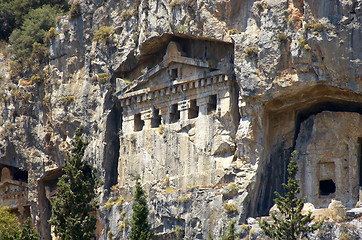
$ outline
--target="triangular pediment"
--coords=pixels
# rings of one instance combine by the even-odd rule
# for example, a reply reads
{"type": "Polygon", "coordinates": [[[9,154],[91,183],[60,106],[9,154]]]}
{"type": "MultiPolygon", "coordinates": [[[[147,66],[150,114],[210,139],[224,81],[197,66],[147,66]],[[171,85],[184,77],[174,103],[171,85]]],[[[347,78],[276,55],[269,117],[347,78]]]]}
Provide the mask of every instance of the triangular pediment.
{"type": "Polygon", "coordinates": [[[199,78],[203,76],[212,69],[207,61],[199,59],[191,58],[184,56],[180,46],[175,42],[171,41],[168,45],[166,53],[163,58],[162,62],[153,67],[143,74],[141,78],[132,82],[129,86],[125,93],[130,93],[135,91],[139,91],[143,89],[147,90],[156,87],[169,86],[175,84],[180,81],[184,81],[188,79],[195,78],[199,78]]]}

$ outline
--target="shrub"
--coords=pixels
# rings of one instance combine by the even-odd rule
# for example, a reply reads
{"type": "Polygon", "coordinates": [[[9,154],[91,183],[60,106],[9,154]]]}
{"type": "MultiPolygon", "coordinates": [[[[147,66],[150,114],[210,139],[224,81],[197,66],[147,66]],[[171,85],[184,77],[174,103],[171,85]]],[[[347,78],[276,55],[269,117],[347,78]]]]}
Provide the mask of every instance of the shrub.
{"type": "Polygon", "coordinates": [[[181,226],[177,225],[173,228],[176,238],[177,239],[182,239],[184,236],[185,231],[184,230],[181,226]]]}
{"type": "Polygon", "coordinates": [[[52,41],[51,40],[55,39],[55,37],[59,35],[59,32],[55,30],[57,29],[53,28],[55,27],[51,27],[46,33],[44,37],[44,43],[48,44],[52,41]]]}
{"type": "Polygon", "coordinates": [[[258,55],[258,48],[256,47],[247,47],[245,50],[245,58],[252,57],[257,57],[258,55]]]}
{"type": "Polygon", "coordinates": [[[25,102],[29,102],[31,97],[32,96],[28,93],[22,90],[17,89],[13,89],[11,92],[11,95],[17,100],[23,101],[25,102]]]}
{"type": "Polygon", "coordinates": [[[229,183],[228,187],[231,192],[238,192],[239,189],[236,183],[232,182],[233,183],[229,183]]]}
{"type": "Polygon", "coordinates": [[[299,48],[302,49],[307,50],[311,50],[311,48],[307,43],[306,39],[304,38],[299,38],[298,40],[299,48]]]}
{"type": "Polygon", "coordinates": [[[0,239],[18,239],[18,237],[20,233],[20,228],[19,224],[18,219],[15,214],[10,213],[8,207],[0,205],[0,239]]]}
{"type": "Polygon", "coordinates": [[[288,37],[287,36],[285,33],[279,33],[277,36],[277,40],[281,42],[286,42],[288,37]]]}
{"type": "Polygon", "coordinates": [[[108,74],[109,73],[99,73],[97,76],[97,80],[99,84],[104,84],[108,82],[109,82],[110,78],[108,74]]]}
{"type": "Polygon", "coordinates": [[[40,235],[34,230],[32,226],[32,222],[31,218],[27,218],[23,225],[21,229],[21,233],[20,234],[19,240],[38,240],[40,239],[40,235]]]}
{"type": "Polygon", "coordinates": [[[190,201],[191,199],[192,198],[188,195],[184,195],[186,196],[181,196],[177,197],[177,201],[180,205],[180,203],[185,203],[190,201]]]}
{"type": "Polygon", "coordinates": [[[121,13],[121,16],[124,21],[126,21],[130,19],[132,17],[133,13],[132,11],[127,9],[123,9],[121,13]]]}
{"type": "Polygon", "coordinates": [[[79,1],[75,1],[77,2],[74,2],[71,6],[69,13],[69,18],[72,19],[79,17],[81,14],[80,4],[79,1]]]}
{"type": "Polygon", "coordinates": [[[223,206],[225,210],[226,213],[229,214],[235,214],[237,211],[237,206],[233,203],[224,203],[223,206]]]}
{"type": "Polygon", "coordinates": [[[172,8],[176,6],[181,4],[180,1],[181,0],[172,0],[173,1],[170,1],[169,5],[171,6],[169,7],[173,7],[172,8]]]}
{"type": "Polygon", "coordinates": [[[121,195],[120,198],[119,196],[116,202],[115,202],[117,206],[117,207],[121,207],[123,204],[125,200],[124,199],[121,195]]]}
{"type": "Polygon", "coordinates": [[[240,31],[236,29],[232,29],[228,31],[228,33],[229,35],[233,35],[240,34],[240,31]]]}
{"type": "Polygon", "coordinates": [[[167,187],[165,191],[165,193],[174,193],[175,191],[175,189],[171,187],[167,187]]]}
{"type": "Polygon", "coordinates": [[[304,25],[307,30],[310,30],[318,32],[322,32],[325,28],[325,27],[322,23],[318,23],[310,24],[307,23],[304,25]]]}
{"type": "Polygon", "coordinates": [[[161,135],[165,134],[164,133],[164,129],[162,125],[163,124],[160,124],[157,130],[157,132],[161,135]]]}
{"type": "Polygon", "coordinates": [[[238,233],[237,233],[235,228],[236,220],[232,220],[231,223],[230,221],[227,227],[227,231],[223,233],[221,240],[235,240],[238,235],[238,233]]]}
{"type": "Polygon", "coordinates": [[[28,66],[26,66],[32,73],[40,71],[39,70],[41,65],[48,63],[49,58],[48,57],[48,51],[46,47],[44,45],[37,42],[34,42],[32,47],[32,51],[30,56],[31,57],[26,59],[25,64],[28,66]]]}
{"type": "Polygon", "coordinates": [[[112,38],[114,33],[114,29],[112,27],[102,26],[102,27],[95,31],[94,32],[93,41],[98,43],[102,43],[109,42],[112,38]]]}
{"type": "Polygon", "coordinates": [[[73,96],[62,96],[60,99],[61,103],[69,105],[67,104],[69,104],[75,101],[75,97],[73,96]]]}

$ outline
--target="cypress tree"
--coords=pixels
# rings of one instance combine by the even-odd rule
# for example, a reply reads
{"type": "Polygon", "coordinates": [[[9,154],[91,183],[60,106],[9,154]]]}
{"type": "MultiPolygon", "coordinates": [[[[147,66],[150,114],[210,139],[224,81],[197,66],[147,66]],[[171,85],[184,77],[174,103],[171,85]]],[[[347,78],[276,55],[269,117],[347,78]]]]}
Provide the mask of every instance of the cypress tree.
{"type": "Polygon", "coordinates": [[[264,220],[259,221],[259,225],[266,235],[274,239],[281,240],[296,240],[306,236],[307,234],[320,228],[323,221],[318,223],[310,224],[314,218],[311,216],[311,212],[305,215],[301,213],[303,207],[305,202],[305,197],[298,199],[297,194],[301,191],[296,176],[298,170],[298,166],[296,161],[297,153],[298,152],[294,151],[287,169],[289,174],[287,184],[283,183],[283,186],[286,191],[285,197],[281,196],[278,192],[274,193],[278,196],[274,200],[277,207],[280,212],[281,216],[278,216],[273,213],[271,215],[273,219],[272,225],[264,220]]]}
{"type": "Polygon", "coordinates": [[[149,223],[148,222],[148,210],[146,196],[145,192],[141,185],[139,176],[136,181],[134,201],[133,206],[132,204],[133,211],[131,223],[131,227],[130,238],[132,240],[149,240],[151,236],[149,223]]]}
{"type": "Polygon", "coordinates": [[[96,228],[96,219],[94,216],[90,216],[90,212],[96,211],[98,207],[96,199],[98,195],[97,188],[100,185],[94,168],[88,165],[85,159],[83,159],[85,149],[88,143],[82,139],[82,133],[81,128],[75,131],[75,136],[72,142],[72,148],[69,154],[69,159],[65,162],[64,173],[60,178],[57,184],[58,190],[57,195],[54,200],[54,204],[52,207],[52,216],[50,222],[54,227],[54,232],[61,240],[74,240],[78,239],[87,240],[94,238],[95,236],[94,232],[96,228]]]}

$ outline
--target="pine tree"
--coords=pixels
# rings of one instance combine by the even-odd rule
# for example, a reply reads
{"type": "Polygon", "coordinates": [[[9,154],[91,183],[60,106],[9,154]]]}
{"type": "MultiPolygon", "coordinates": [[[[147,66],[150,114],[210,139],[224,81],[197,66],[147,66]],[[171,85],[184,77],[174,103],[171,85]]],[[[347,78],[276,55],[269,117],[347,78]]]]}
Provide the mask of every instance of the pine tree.
{"type": "Polygon", "coordinates": [[[271,215],[273,219],[272,225],[264,220],[259,221],[259,225],[266,235],[274,239],[281,240],[296,240],[306,236],[307,234],[320,228],[323,221],[316,223],[311,223],[314,218],[311,215],[311,211],[307,214],[303,215],[301,211],[305,202],[305,197],[298,199],[297,195],[300,191],[300,189],[296,175],[298,168],[296,161],[297,152],[294,151],[287,169],[289,174],[287,184],[283,183],[283,186],[286,191],[285,197],[281,196],[278,192],[275,192],[277,198],[274,200],[277,207],[280,212],[281,216],[278,216],[273,213],[271,215]]]}
{"type": "Polygon", "coordinates": [[[75,137],[72,141],[72,148],[69,154],[69,159],[65,162],[64,173],[60,178],[57,184],[58,190],[57,195],[54,200],[54,204],[52,207],[52,216],[50,222],[54,227],[54,233],[63,240],[74,240],[79,239],[86,240],[91,239],[95,236],[94,232],[96,227],[96,218],[89,214],[98,208],[96,198],[98,195],[97,188],[99,184],[95,170],[87,164],[87,163],[83,158],[85,149],[88,143],[82,139],[82,132],[79,128],[75,133],[75,137]]]}
{"type": "Polygon", "coordinates": [[[227,232],[223,234],[222,239],[223,240],[235,240],[238,235],[236,232],[235,226],[236,222],[236,220],[232,220],[228,225],[227,230],[227,232]]]}
{"type": "Polygon", "coordinates": [[[132,206],[133,210],[131,225],[130,239],[133,240],[149,240],[151,236],[149,223],[148,222],[148,210],[146,196],[145,192],[142,187],[140,181],[139,177],[138,177],[136,182],[135,191],[134,202],[132,206]]]}
{"type": "Polygon", "coordinates": [[[21,229],[21,231],[20,235],[19,240],[38,240],[40,239],[40,235],[34,230],[31,224],[31,218],[28,218],[24,223],[21,229]]]}

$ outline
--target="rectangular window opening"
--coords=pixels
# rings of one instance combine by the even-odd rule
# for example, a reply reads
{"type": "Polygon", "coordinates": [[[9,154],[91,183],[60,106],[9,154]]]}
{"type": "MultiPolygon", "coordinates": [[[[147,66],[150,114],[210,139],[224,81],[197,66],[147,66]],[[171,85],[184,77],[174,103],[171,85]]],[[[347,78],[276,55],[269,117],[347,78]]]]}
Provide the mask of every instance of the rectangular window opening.
{"type": "Polygon", "coordinates": [[[199,108],[196,104],[196,100],[190,100],[190,107],[188,111],[188,118],[190,119],[197,118],[199,113],[199,108]]]}
{"type": "Polygon", "coordinates": [[[207,105],[207,113],[210,114],[215,113],[217,109],[217,95],[212,95],[210,96],[209,97],[209,101],[207,105]]]}
{"type": "Polygon", "coordinates": [[[141,118],[141,114],[139,113],[140,114],[135,114],[134,117],[134,131],[140,131],[142,130],[144,125],[144,121],[141,118]]]}
{"type": "Polygon", "coordinates": [[[178,69],[176,68],[174,69],[172,69],[171,72],[171,80],[175,80],[178,79],[178,69]]]}
{"type": "Polygon", "coordinates": [[[170,122],[173,123],[174,123],[180,120],[180,111],[178,109],[178,104],[173,104],[171,107],[170,118],[170,122]]]}
{"type": "Polygon", "coordinates": [[[159,127],[160,124],[161,126],[161,116],[159,114],[159,109],[153,108],[153,116],[151,120],[151,128],[155,128],[159,127]]]}

